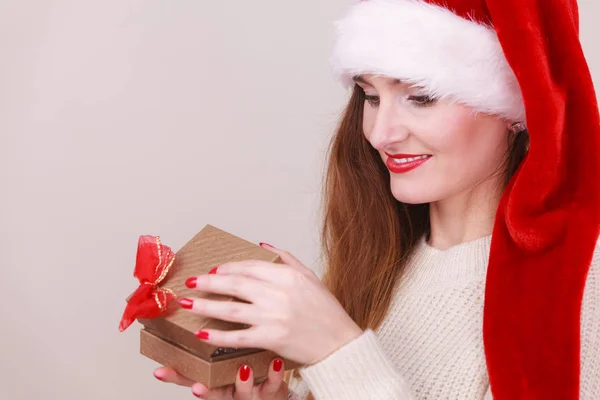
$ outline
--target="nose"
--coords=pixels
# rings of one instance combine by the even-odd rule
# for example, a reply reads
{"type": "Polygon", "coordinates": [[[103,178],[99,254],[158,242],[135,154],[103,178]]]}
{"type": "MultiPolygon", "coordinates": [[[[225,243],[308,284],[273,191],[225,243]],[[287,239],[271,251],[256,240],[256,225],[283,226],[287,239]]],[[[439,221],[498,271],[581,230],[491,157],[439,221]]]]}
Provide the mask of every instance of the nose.
{"type": "Polygon", "coordinates": [[[376,110],[371,110],[371,115],[365,115],[364,128],[366,138],[376,150],[382,150],[386,148],[392,143],[404,141],[408,138],[410,132],[404,121],[406,120],[400,107],[393,107],[393,105],[385,105],[382,101],[380,105],[376,110]]]}

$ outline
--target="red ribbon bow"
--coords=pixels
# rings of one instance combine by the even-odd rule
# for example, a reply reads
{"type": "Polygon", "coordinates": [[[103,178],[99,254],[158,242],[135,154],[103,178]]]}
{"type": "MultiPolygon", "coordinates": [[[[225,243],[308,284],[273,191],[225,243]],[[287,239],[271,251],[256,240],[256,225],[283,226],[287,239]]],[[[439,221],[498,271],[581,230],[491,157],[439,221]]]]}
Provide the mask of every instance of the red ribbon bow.
{"type": "Polygon", "coordinates": [[[139,280],[140,284],[138,288],[130,298],[123,314],[119,327],[121,332],[128,328],[136,318],[153,318],[157,317],[166,309],[168,305],[176,296],[170,289],[164,289],[159,287],[160,283],[165,279],[175,259],[175,255],[169,247],[162,244],[159,236],[142,235],[139,239],[134,276],[139,280]]]}

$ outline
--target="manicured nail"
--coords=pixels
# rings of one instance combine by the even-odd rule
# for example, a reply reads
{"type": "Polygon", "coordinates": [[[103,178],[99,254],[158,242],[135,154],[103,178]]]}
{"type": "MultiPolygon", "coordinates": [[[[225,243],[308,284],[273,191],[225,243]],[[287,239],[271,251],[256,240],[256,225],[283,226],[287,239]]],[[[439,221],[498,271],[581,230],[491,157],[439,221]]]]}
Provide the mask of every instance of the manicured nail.
{"type": "Polygon", "coordinates": [[[261,242],[258,244],[262,247],[263,246],[265,246],[273,248],[275,247],[267,243],[261,242]]]}
{"type": "Polygon", "coordinates": [[[185,283],[186,287],[191,288],[195,288],[197,284],[197,277],[190,277],[192,278],[188,278],[185,283]]]}
{"type": "Polygon", "coordinates": [[[155,378],[161,381],[164,381],[164,378],[156,374],[156,373],[155,371],[154,376],[155,378]]]}
{"type": "Polygon", "coordinates": [[[194,396],[198,398],[203,399],[202,395],[197,393],[192,389],[192,392],[194,396]]]}
{"type": "Polygon", "coordinates": [[[200,330],[195,333],[195,336],[201,339],[207,340],[208,338],[209,340],[209,333],[206,331],[200,330]]]}
{"type": "Polygon", "coordinates": [[[250,373],[250,367],[247,365],[242,365],[242,366],[240,369],[240,379],[245,382],[246,381],[249,379],[250,373]]]}
{"type": "Polygon", "coordinates": [[[209,274],[216,274],[218,269],[218,267],[216,267],[212,268],[209,272],[209,274]]]}
{"type": "Polygon", "coordinates": [[[193,300],[192,300],[188,298],[181,298],[179,301],[180,306],[183,308],[187,309],[191,309],[193,306],[193,300]]]}
{"type": "Polygon", "coordinates": [[[275,372],[279,372],[281,369],[283,365],[283,361],[280,359],[275,359],[273,363],[273,368],[275,372]]]}

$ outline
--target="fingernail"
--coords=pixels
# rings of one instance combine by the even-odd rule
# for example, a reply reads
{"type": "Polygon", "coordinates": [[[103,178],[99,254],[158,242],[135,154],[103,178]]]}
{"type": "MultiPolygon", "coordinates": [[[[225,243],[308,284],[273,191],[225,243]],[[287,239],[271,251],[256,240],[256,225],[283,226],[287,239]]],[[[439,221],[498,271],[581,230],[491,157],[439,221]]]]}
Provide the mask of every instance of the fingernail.
{"type": "Polygon", "coordinates": [[[207,340],[208,338],[209,340],[209,333],[206,331],[200,330],[195,333],[195,336],[201,339],[207,340]]]}
{"type": "Polygon", "coordinates": [[[180,306],[185,309],[191,309],[193,306],[193,300],[192,300],[188,298],[181,298],[179,301],[180,306]]]}
{"type": "Polygon", "coordinates": [[[263,246],[265,246],[273,248],[275,247],[267,243],[261,242],[258,244],[262,247],[263,246]]]}
{"type": "Polygon", "coordinates": [[[191,288],[195,288],[197,284],[197,277],[190,277],[192,278],[188,278],[185,283],[186,287],[191,288]]]}
{"type": "Polygon", "coordinates": [[[162,381],[164,381],[164,378],[156,374],[156,372],[154,372],[154,377],[159,380],[162,381]]]}
{"type": "Polygon", "coordinates": [[[240,369],[240,379],[245,382],[246,381],[249,379],[250,373],[250,367],[247,365],[242,365],[242,366],[240,369]]]}
{"type": "Polygon", "coordinates": [[[275,359],[273,363],[273,368],[275,372],[279,372],[281,369],[283,365],[283,361],[280,359],[275,359]]]}
{"type": "Polygon", "coordinates": [[[203,399],[203,396],[202,395],[197,393],[192,389],[192,392],[195,397],[203,399]]]}
{"type": "Polygon", "coordinates": [[[212,268],[209,272],[209,274],[216,274],[217,272],[218,267],[216,267],[212,268]]]}

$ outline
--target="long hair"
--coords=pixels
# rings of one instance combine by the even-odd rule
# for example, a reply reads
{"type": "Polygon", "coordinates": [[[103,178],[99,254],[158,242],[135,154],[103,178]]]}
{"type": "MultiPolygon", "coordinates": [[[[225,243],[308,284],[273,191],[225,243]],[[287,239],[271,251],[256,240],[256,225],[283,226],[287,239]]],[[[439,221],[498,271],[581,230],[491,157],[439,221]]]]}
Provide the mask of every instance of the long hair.
{"type": "MultiPolygon", "coordinates": [[[[328,289],[332,292],[353,320],[363,329],[375,329],[381,324],[390,306],[395,286],[413,250],[429,229],[429,204],[412,205],[401,203],[393,197],[390,186],[389,172],[377,152],[366,139],[362,130],[363,111],[365,96],[361,87],[356,85],[329,147],[327,168],[323,188],[322,208],[323,216],[321,231],[322,254],[325,270],[323,280],[328,289]]],[[[504,184],[508,182],[519,166],[527,151],[529,141],[527,132],[523,131],[510,136],[509,148],[501,172],[505,175],[504,184]]]]}

